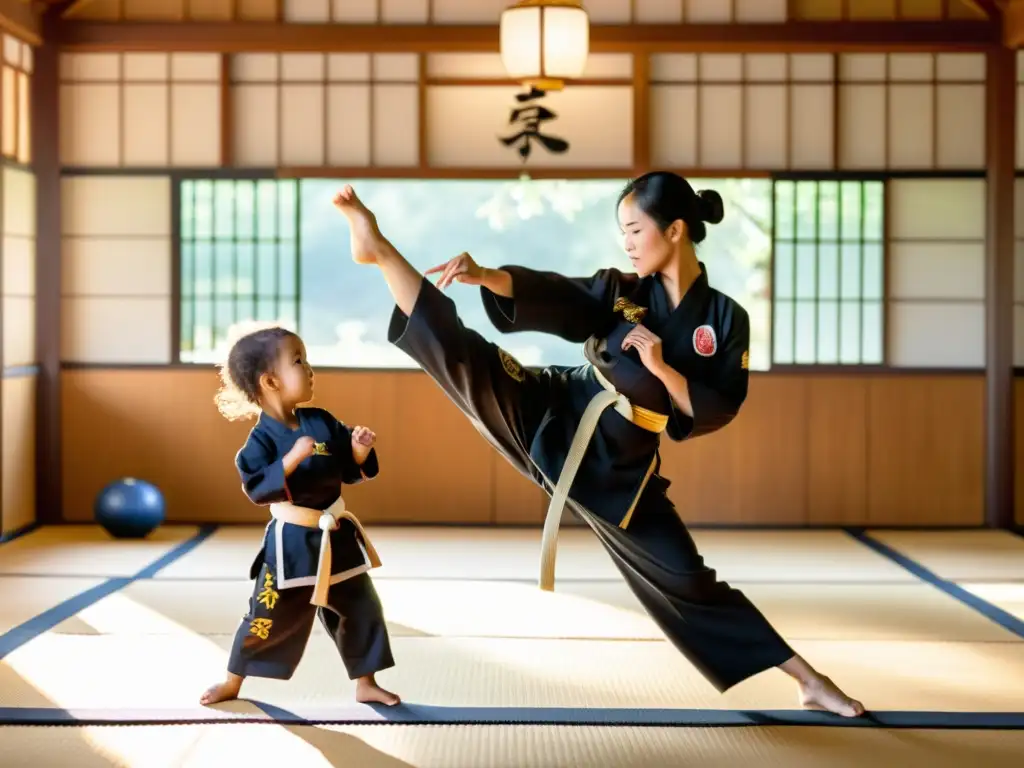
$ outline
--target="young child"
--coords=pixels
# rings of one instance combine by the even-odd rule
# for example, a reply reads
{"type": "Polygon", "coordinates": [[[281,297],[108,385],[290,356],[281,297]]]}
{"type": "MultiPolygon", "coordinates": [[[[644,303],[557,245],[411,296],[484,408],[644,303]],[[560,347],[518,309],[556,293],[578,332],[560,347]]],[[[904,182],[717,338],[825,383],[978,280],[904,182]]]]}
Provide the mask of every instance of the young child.
{"type": "Polygon", "coordinates": [[[299,336],[278,327],[249,332],[234,343],[221,373],[223,385],[215,400],[221,413],[230,420],[259,417],[235,460],[245,494],[256,505],[269,505],[272,517],[249,575],[256,580],[247,612],[235,634],[225,681],[206,690],[200,700],[205,705],[236,698],[246,676],[290,680],[303,654],[316,615],[333,639],[351,679],[357,680],[356,700],[395,705],[400,697],[376,685],[375,673],[394,665],[382,607],[367,571],[381,563],[358,521],[344,508],[341,487],[375,477],[379,472],[374,433],[362,426],[350,429],[322,408],[297,406],[313,399],[313,374],[299,336]]]}

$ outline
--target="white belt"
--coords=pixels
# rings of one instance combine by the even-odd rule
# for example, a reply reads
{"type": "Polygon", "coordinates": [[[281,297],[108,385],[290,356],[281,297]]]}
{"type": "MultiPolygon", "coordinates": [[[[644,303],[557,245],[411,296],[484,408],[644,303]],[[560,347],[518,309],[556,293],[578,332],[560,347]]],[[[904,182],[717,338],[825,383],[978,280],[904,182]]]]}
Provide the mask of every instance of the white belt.
{"type": "MultiPolygon", "coordinates": [[[[378,567],[382,564],[377,553],[357,518],[346,510],[343,498],[339,498],[333,505],[323,512],[295,505],[289,502],[274,503],[270,505],[271,515],[280,523],[287,523],[309,528],[320,528],[322,532],[316,580],[310,604],[327,607],[327,599],[330,586],[332,555],[330,532],[339,528],[339,519],[346,519],[352,522],[361,537],[371,567],[378,567]]],[[[280,559],[284,555],[279,552],[275,555],[280,559]]]]}
{"type": "MultiPolygon", "coordinates": [[[[540,589],[548,591],[553,591],[558,531],[568,493],[604,410],[611,406],[626,419],[649,431],[659,433],[666,428],[668,417],[632,405],[629,400],[615,389],[596,367],[591,366],[594,376],[604,390],[593,397],[584,411],[571,444],[549,504],[542,532],[540,573],[540,589]]],[[[653,460],[644,482],[649,478],[653,465],[653,460]]]]}

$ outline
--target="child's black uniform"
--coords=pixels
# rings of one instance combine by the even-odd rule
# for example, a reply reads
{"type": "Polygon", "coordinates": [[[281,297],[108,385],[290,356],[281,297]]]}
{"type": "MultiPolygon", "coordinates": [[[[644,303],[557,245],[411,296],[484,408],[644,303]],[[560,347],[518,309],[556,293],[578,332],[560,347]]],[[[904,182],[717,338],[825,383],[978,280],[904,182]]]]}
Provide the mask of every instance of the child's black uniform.
{"type": "MultiPolygon", "coordinates": [[[[336,643],[351,680],[392,667],[394,663],[382,607],[367,571],[379,562],[364,534],[348,519],[342,518],[330,535],[330,585],[324,607],[312,603],[321,549],[322,529],[272,519],[265,530],[262,548],[251,566],[250,577],[256,579],[248,611],[235,635],[227,671],[243,677],[290,678],[302,657],[316,614],[336,643]]],[[[375,477],[379,470],[376,452],[372,450],[361,467],[353,458],[350,430],[325,410],[311,407],[296,409],[299,426],[293,430],[263,412],[235,460],[247,496],[257,505],[289,504],[319,512],[344,509],[340,503],[342,484],[353,484],[375,477]],[[302,435],[316,440],[315,454],[303,460],[289,477],[284,476],[283,458],[302,435]]]]}

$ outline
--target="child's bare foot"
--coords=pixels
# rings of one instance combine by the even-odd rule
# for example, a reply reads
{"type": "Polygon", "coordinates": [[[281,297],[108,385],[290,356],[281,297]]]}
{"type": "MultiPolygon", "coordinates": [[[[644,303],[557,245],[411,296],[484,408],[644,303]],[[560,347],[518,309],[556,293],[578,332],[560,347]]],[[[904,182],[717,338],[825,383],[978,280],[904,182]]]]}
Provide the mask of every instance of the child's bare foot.
{"type": "Polygon", "coordinates": [[[861,702],[851,698],[844,693],[828,677],[820,676],[816,679],[800,683],[800,702],[804,708],[828,711],[844,717],[857,717],[863,715],[865,710],[861,702]]]}
{"type": "Polygon", "coordinates": [[[361,703],[380,703],[389,706],[393,706],[400,703],[400,698],[399,696],[380,687],[376,682],[374,677],[371,675],[357,679],[356,700],[361,703]]]}
{"type": "Polygon", "coordinates": [[[236,699],[240,691],[243,678],[230,673],[225,681],[216,685],[212,686],[203,693],[200,699],[200,703],[204,706],[230,700],[236,699]]]}
{"type": "Polygon", "coordinates": [[[351,185],[347,185],[334,198],[333,203],[347,218],[350,228],[350,244],[353,260],[360,264],[372,264],[377,263],[387,244],[379,229],[374,215],[356,195],[351,185]]]}

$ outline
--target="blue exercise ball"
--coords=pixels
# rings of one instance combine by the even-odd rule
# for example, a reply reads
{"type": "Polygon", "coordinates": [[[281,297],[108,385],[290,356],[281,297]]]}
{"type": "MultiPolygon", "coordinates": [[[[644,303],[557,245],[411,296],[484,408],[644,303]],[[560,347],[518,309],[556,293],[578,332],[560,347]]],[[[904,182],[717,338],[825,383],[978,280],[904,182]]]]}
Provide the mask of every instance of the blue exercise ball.
{"type": "Polygon", "coordinates": [[[122,478],[108,485],[99,492],[94,504],[94,515],[96,522],[115,538],[144,538],[161,524],[165,517],[165,501],[159,489],[151,483],[135,478],[122,478]]]}

